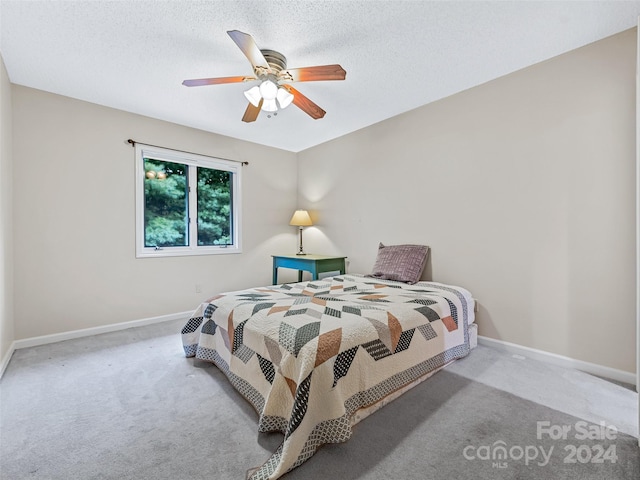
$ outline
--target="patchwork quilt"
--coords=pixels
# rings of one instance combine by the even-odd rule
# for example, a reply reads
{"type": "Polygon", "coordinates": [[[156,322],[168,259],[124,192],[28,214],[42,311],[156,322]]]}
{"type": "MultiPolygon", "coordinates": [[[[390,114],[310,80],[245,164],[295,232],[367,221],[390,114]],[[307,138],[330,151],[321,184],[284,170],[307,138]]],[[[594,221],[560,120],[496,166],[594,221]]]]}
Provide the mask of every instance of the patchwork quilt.
{"type": "Polygon", "coordinates": [[[283,443],[264,464],[249,473],[250,480],[275,479],[307,460],[322,444],[345,442],[351,435],[350,417],[359,409],[373,404],[429,372],[469,353],[468,325],[473,321],[473,301],[469,292],[462,288],[431,282],[422,282],[412,285],[349,274],[322,280],[250,289],[218,295],[201,304],[181,331],[185,355],[213,362],[223,371],[237,390],[251,403],[259,413],[259,432],[279,431],[284,434],[283,443]]]}

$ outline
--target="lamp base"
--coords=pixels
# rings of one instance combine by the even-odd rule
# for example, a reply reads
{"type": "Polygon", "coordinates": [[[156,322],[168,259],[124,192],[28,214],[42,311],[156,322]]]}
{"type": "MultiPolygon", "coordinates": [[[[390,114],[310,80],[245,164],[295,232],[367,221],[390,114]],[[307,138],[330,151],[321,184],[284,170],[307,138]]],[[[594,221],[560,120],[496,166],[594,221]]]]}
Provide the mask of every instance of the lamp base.
{"type": "Polygon", "coordinates": [[[303,227],[301,226],[299,226],[299,249],[296,255],[306,255],[306,252],[304,252],[302,240],[302,233],[303,227]]]}

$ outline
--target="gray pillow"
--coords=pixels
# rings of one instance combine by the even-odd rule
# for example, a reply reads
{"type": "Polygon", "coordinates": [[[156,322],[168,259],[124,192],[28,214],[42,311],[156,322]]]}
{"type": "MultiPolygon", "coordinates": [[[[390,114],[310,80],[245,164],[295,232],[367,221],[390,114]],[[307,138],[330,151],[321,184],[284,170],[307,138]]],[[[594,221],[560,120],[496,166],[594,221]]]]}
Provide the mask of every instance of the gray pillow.
{"type": "Polygon", "coordinates": [[[376,260],[372,273],[368,276],[376,278],[391,280],[412,284],[419,281],[426,264],[430,247],[423,245],[414,245],[410,244],[386,246],[380,243],[376,260]]]}

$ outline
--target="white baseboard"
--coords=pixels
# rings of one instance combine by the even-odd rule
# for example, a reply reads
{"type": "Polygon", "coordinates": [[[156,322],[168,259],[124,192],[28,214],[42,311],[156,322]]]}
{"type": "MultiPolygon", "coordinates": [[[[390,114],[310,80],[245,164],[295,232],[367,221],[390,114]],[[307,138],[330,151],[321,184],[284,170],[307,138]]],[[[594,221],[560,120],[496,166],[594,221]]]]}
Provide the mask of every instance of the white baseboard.
{"type": "Polygon", "coordinates": [[[42,345],[78,338],[117,331],[174,320],[183,319],[187,320],[194,311],[187,311],[178,313],[112,324],[76,330],[54,334],[28,338],[13,341],[8,351],[5,355],[0,366],[0,378],[1,378],[14,352],[19,349],[42,345]]]}
{"type": "Polygon", "coordinates": [[[147,318],[143,319],[89,328],[76,330],[54,334],[29,338],[15,341],[15,349],[18,349],[47,344],[61,341],[89,336],[116,331],[174,320],[183,318],[187,320],[193,312],[189,311],[179,313],[147,318]]]}
{"type": "Polygon", "coordinates": [[[3,375],[5,370],[8,365],[11,358],[16,349],[15,345],[15,341],[13,341],[10,346],[8,350],[2,359],[2,360],[0,364],[0,379],[1,379],[3,375]]]}
{"type": "Polygon", "coordinates": [[[482,336],[478,336],[478,343],[483,345],[514,354],[516,354],[565,368],[570,368],[586,372],[590,374],[633,385],[636,385],[636,374],[588,362],[583,361],[560,355],[540,350],[482,336]]]}
{"type": "MultiPolygon", "coordinates": [[[[588,373],[633,385],[636,385],[636,374],[551,353],[479,335],[477,343],[500,350],[525,356],[537,360],[563,367],[577,369],[588,373]]],[[[2,359],[0,366],[0,378],[1,378],[15,350],[89,336],[180,319],[188,319],[192,311],[178,313],[113,324],[30,338],[13,341],[9,349],[2,359]]]]}

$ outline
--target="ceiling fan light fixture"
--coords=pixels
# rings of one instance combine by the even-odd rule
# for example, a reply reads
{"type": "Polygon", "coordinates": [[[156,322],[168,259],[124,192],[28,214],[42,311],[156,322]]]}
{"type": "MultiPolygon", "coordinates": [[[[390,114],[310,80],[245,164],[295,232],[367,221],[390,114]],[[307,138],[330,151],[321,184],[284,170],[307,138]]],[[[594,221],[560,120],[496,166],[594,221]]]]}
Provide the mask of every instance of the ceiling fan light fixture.
{"type": "Polygon", "coordinates": [[[276,84],[270,80],[265,80],[260,84],[259,89],[260,93],[262,97],[265,101],[271,101],[276,99],[278,88],[276,84]]]}
{"type": "Polygon", "coordinates": [[[339,64],[321,65],[299,68],[287,68],[286,57],[277,51],[265,49],[259,49],[251,35],[237,30],[231,30],[226,32],[249,61],[253,69],[254,76],[235,76],[189,79],[182,82],[183,86],[192,87],[210,85],[231,84],[255,81],[259,84],[243,92],[249,103],[242,118],[243,122],[250,123],[256,121],[260,110],[268,112],[267,118],[277,115],[277,109],[283,109],[292,103],[314,119],[323,118],[326,112],[303,94],[288,84],[292,82],[303,82],[333,80],[345,80],[346,72],[339,64]],[[281,82],[288,82],[282,87],[281,82]]]}
{"type": "Polygon", "coordinates": [[[261,109],[264,111],[269,112],[275,112],[279,109],[277,107],[276,100],[274,99],[264,99],[263,102],[261,109]]]}
{"type": "Polygon", "coordinates": [[[258,107],[261,99],[262,98],[259,87],[255,86],[250,89],[244,92],[245,97],[246,97],[253,106],[258,107]]]}
{"type": "Polygon", "coordinates": [[[291,104],[294,98],[294,96],[284,88],[280,87],[277,92],[277,99],[281,109],[285,108],[291,104]]]}

